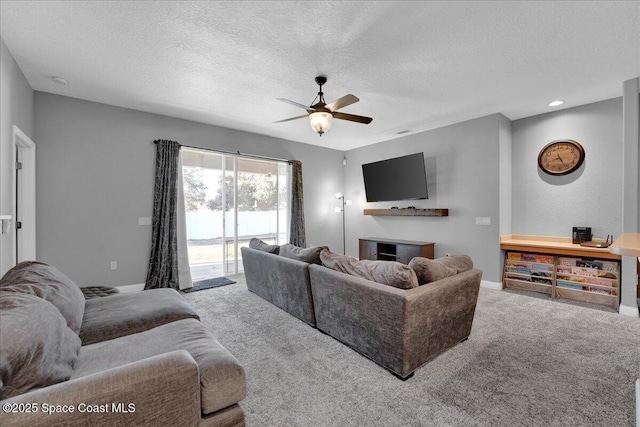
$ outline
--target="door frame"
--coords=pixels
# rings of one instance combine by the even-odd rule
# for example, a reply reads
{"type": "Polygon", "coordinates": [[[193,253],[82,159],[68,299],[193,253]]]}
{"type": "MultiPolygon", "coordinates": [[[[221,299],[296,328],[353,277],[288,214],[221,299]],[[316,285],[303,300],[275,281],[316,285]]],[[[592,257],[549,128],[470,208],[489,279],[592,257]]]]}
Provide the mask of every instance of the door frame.
{"type": "Polygon", "coordinates": [[[15,225],[19,220],[22,224],[20,232],[13,228],[13,251],[12,259],[14,265],[24,260],[36,260],[36,145],[18,126],[13,125],[12,158],[16,166],[18,157],[22,165],[21,174],[12,173],[12,210],[15,225]]]}

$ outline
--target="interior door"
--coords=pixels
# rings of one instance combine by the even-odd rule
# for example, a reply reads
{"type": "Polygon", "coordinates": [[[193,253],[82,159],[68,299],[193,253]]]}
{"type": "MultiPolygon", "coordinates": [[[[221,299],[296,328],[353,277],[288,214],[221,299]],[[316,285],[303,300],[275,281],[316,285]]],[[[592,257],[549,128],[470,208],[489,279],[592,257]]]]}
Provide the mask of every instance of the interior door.
{"type": "Polygon", "coordinates": [[[36,260],[36,210],[35,187],[35,159],[36,147],[34,142],[16,126],[13,126],[13,133],[15,169],[13,191],[13,215],[15,227],[14,242],[15,256],[15,263],[30,260],[36,260]]]}

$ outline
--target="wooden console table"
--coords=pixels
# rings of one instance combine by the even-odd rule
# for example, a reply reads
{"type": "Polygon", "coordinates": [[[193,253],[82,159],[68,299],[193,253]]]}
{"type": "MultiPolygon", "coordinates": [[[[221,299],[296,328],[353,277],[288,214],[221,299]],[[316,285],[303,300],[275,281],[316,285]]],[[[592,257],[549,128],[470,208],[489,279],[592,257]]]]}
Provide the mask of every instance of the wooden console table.
{"type": "Polygon", "coordinates": [[[623,233],[619,238],[615,240],[613,244],[609,248],[610,252],[616,254],[624,256],[639,257],[640,259],[640,233],[623,233]]]}
{"type": "Polygon", "coordinates": [[[396,261],[407,264],[415,257],[434,258],[434,249],[435,243],[429,242],[421,242],[401,240],[393,240],[381,238],[359,238],[359,259],[396,261]]]}
{"type": "Polygon", "coordinates": [[[513,234],[500,237],[500,248],[504,250],[513,250],[529,252],[538,252],[556,255],[563,255],[581,257],[594,257],[607,259],[620,260],[622,256],[610,252],[608,248],[597,248],[580,246],[579,244],[573,244],[571,237],[561,237],[522,235],[513,234]]]}
{"type": "Polygon", "coordinates": [[[567,237],[530,236],[528,235],[505,235],[500,238],[500,248],[506,251],[503,274],[503,287],[546,293],[553,298],[565,298],[600,304],[608,305],[617,309],[620,301],[620,255],[610,252],[608,248],[585,247],[572,243],[572,239],[567,237]]]}
{"type": "MultiPolygon", "coordinates": [[[[626,257],[631,257],[636,258],[637,265],[636,268],[637,279],[635,296],[640,299],[640,233],[624,233],[619,236],[609,248],[610,252],[616,254],[626,257]]],[[[633,302],[625,301],[623,296],[621,303],[632,307],[636,306],[633,302]]],[[[640,400],[638,400],[638,407],[640,411],[640,400]]],[[[640,399],[640,392],[638,392],[638,399],[640,399]]],[[[632,282],[630,286],[634,286],[632,282]]],[[[633,312],[630,310],[629,314],[633,312]]]]}

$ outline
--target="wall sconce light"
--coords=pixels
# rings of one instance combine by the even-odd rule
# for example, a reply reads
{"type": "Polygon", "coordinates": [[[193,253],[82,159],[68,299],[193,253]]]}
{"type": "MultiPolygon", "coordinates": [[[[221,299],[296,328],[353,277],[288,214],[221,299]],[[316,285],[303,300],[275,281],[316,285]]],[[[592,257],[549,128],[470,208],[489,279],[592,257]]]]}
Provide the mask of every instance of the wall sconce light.
{"type": "Polygon", "coordinates": [[[345,206],[352,206],[352,200],[345,200],[345,196],[340,192],[336,192],[335,197],[341,201],[343,206],[334,208],[334,212],[338,213],[342,213],[342,225],[343,231],[342,229],[343,239],[343,254],[347,255],[346,254],[346,245],[345,222],[345,206]]]}

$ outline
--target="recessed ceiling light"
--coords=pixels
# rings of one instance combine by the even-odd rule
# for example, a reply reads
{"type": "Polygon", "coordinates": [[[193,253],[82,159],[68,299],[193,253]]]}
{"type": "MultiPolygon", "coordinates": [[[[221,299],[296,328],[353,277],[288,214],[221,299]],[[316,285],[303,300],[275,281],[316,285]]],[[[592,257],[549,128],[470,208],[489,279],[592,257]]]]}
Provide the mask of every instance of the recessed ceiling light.
{"type": "Polygon", "coordinates": [[[54,76],[50,79],[55,83],[61,85],[67,85],[68,83],[69,82],[65,79],[61,77],[57,76],[54,76]]]}
{"type": "Polygon", "coordinates": [[[554,107],[562,105],[565,102],[562,100],[555,100],[547,104],[551,107],[554,107]]]}

